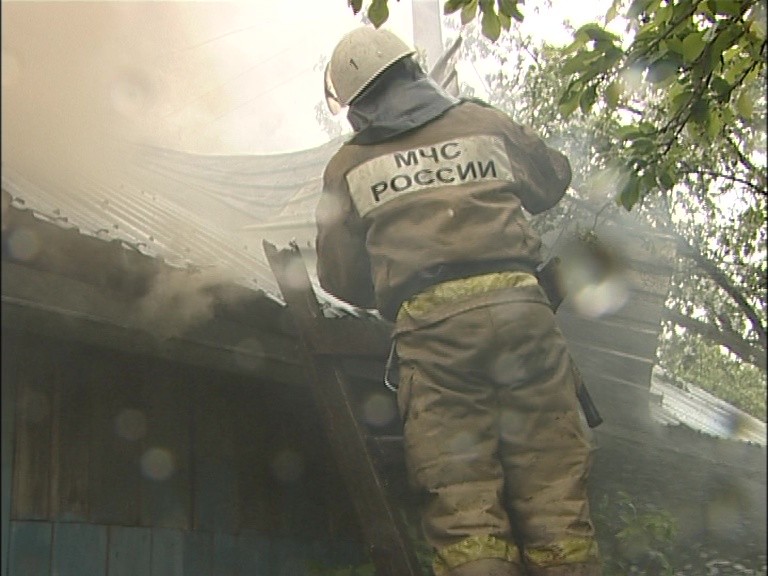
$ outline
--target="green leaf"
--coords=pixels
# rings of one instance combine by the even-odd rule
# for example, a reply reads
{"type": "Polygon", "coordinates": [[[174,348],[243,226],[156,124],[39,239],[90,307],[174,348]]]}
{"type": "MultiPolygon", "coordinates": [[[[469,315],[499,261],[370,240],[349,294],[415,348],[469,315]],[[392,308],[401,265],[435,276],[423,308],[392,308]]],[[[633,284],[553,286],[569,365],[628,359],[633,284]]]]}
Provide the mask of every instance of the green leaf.
{"type": "Polygon", "coordinates": [[[694,62],[700,55],[706,45],[701,32],[694,32],[687,35],[682,42],[682,53],[684,60],[688,63],[694,62]]]}
{"type": "Polygon", "coordinates": [[[389,12],[387,4],[387,0],[373,0],[368,10],[367,15],[374,27],[378,28],[385,22],[386,22],[389,16],[389,12]]]}
{"type": "Polygon", "coordinates": [[[499,11],[498,16],[501,26],[504,30],[510,30],[511,26],[511,19],[509,16],[500,12],[499,11]]]}
{"type": "Polygon", "coordinates": [[[467,0],[446,0],[443,11],[445,15],[449,15],[454,13],[460,9],[464,6],[467,0]]]}
{"type": "Polygon", "coordinates": [[[560,99],[558,103],[558,109],[562,116],[567,118],[569,116],[579,107],[579,103],[582,90],[576,85],[572,85],[560,99]]]}
{"type": "Polygon", "coordinates": [[[711,81],[710,86],[714,93],[716,94],[718,101],[723,102],[727,102],[732,88],[730,84],[726,80],[720,76],[714,76],[711,81]]]}
{"type": "Polygon", "coordinates": [[[645,133],[639,129],[636,125],[626,125],[618,128],[616,134],[619,139],[626,140],[630,140],[641,136],[645,133]]]}
{"type": "Polygon", "coordinates": [[[583,114],[587,114],[594,104],[597,98],[597,88],[594,83],[583,91],[579,99],[579,106],[583,114]]]}
{"type": "Polygon", "coordinates": [[[672,98],[670,109],[672,116],[677,115],[680,111],[682,109],[689,104],[693,95],[693,91],[687,90],[672,98]]]}
{"type": "Polygon", "coordinates": [[[461,21],[462,25],[466,25],[474,19],[476,15],[478,6],[478,0],[471,0],[465,4],[461,12],[461,21]]]}
{"type": "Polygon", "coordinates": [[[739,96],[736,102],[736,109],[739,115],[744,119],[748,120],[752,120],[753,114],[754,113],[753,102],[746,91],[743,91],[739,96]]]}
{"type": "Polygon", "coordinates": [[[714,110],[710,110],[708,115],[707,122],[707,133],[710,139],[713,140],[719,135],[722,130],[724,125],[721,117],[714,110]]]}
{"type": "Polygon", "coordinates": [[[632,148],[635,153],[639,155],[644,155],[650,153],[655,147],[655,143],[652,139],[645,137],[641,137],[635,139],[632,144],[632,148]]]}
{"type": "Polygon", "coordinates": [[[348,5],[351,6],[354,14],[357,15],[360,11],[362,7],[362,0],[348,0],[348,5]]]}
{"type": "Polygon", "coordinates": [[[640,200],[640,180],[636,174],[632,173],[627,182],[621,191],[618,198],[619,202],[627,211],[631,211],[632,207],[640,200]]]}
{"type": "Polygon", "coordinates": [[[739,16],[745,3],[743,1],[735,0],[710,0],[708,4],[710,8],[715,14],[729,16],[739,16]]]}
{"type": "Polygon", "coordinates": [[[634,0],[630,6],[627,12],[627,18],[631,19],[635,19],[643,13],[650,4],[652,0],[634,0]]]}
{"type": "Polygon", "coordinates": [[[646,77],[649,82],[654,83],[660,83],[674,75],[678,72],[679,66],[679,60],[672,56],[662,58],[654,62],[649,66],[646,77]]]}
{"type": "Polygon", "coordinates": [[[606,104],[611,108],[615,109],[618,105],[622,92],[621,86],[619,82],[613,82],[605,88],[604,96],[606,104]]]}
{"type": "Polygon", "coordinates": [[[674,171],[672,167],[668,165],[659,167],[657,174],[657,178],[660,186],[663,190],[668,190],[672,189],[675,185],[675,176],[674,171]]]}
{"type": "Polygon", "coordinates": [[[707,121],[709,113],[709,102],[706,98],[702,97],[695,101],[691,107],[691,114],[690,118],[693,123],[700,125],[704,125],[707,121]]]}
{"type": "Polygon", "coordinates": [[[606,24],[607,24],[614,20],[618,15],[618,11],[621,0],[613,0],[613,1],[609,9],[605,15],[604,19],[606,24]]]}
{"type": "Polygon", "coordinates": [[[497,0],[498,10],[499,14],[502,14],[506,16],[511,17],[513,13],[516,9],[517,0],[497,0]]]}
{"type": "Polygon", "coordinates": [[[615,35],[605,30],[602,26],[597,23],[588,23],[578,29],[575,34],[578,35],[582,34],[586,35],[589,39],[597,41],[600,40],[606,40],[613,41],[619,38],[615,35]]]}
{"type": "Polygon", "coordinates": [[[565,61],[562,68],[562,73],[567,76],[572,75],[583,70],[592,62],[599,57],[593,52],[581,51],[576,54],[565,61]]]}
{"type": "Polygon", "coordinates": [[[492,41],[496,41],[499,37],[501,32],[501,24],[499,18],[491,6],[487,6],[482,15],[482,31],[483,35],[492,41]]]}
{"type": "Polygon", "coordinates": [[[567,55],[580,49],[584,47],[589,39],[586,34],[576,34],[575,32],[573,42],[563,49],[563,54],[567,55]]]}
{"type": "Polygon", "coordinates": [[[522,4],[524,0],[498,0],[499,8],[499,12],[505,15],[515,19],[516,21],[521,22],[524,20],[524,15],[519,11],[518,4],[522,4]]]}
{"type": "Polygon", "coordinates": [[[666,39],[666,42],[668,50],[682,56],[684,53],[683,42],[680,38],[676,37],[670,37],[666,39]]]}

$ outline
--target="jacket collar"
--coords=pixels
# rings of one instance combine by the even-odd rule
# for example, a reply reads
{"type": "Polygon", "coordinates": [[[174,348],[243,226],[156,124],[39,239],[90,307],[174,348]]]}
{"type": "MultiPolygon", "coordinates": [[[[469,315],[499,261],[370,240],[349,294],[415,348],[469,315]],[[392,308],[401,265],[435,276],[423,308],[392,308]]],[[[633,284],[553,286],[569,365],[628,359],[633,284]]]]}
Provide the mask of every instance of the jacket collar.
{"type": "Polygon", "coordinates": [[[447,93],[423,72],[414,60],[407,58],[398,62],[388,69],[350,105],[347,117],[355,132],[350,142],[356,144],[371,144],[383,141],[418,127],[441,115],[461,101],[447,93]]]}

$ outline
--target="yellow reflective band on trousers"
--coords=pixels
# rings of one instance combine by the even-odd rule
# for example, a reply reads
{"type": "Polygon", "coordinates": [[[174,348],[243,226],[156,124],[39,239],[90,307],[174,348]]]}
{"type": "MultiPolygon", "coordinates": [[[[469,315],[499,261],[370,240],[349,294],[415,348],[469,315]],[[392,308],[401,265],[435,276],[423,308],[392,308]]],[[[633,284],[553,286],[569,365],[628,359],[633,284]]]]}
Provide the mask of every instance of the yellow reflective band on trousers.
{"type": "Polygon", "coordinates": [[[471,561],[490,558],[499,559],[518,564],[520,563],[520,555],[517,547],[513,544],[490,535],[480,535],[469,537],[449,546],[436,550],[433,566],[435,576],[442,576],[452,569],[471,561]]]}
{"type": "Polygon", "coordinates": [[[526,563],[532,565],[539,567],[545,567],[565,564],[588,563],[597,561],[599,556],[597,542],[592,538],[572,538],[560,541],[544,547],[534,548],[527,548],[524,553],[526,563]]]}
{"type": "Polygon", "coordinates": [[[409,313],[416,316],[426,313],[443,304],[449,303],[470,296],[477,295],[505,288],[536,285],[538,283],[536,277],[526,272],[518,272],[506,271],[504,272],[497,272],[444,282],[431,286],[403,303],[399,311],[398,316],[405,313],[409,313]]]}

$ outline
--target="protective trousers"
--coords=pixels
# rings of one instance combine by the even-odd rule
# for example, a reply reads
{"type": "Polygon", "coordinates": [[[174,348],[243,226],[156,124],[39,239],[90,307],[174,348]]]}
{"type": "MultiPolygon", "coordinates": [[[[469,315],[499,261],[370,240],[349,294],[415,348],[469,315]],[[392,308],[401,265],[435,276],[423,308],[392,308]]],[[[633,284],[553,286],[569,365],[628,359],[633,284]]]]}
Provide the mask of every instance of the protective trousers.
{"type": "Polygon", "coordinates": [[[426,496],[422,515],[423,533],[435,550],[434,569],[436,576],[597,576],[601,573],[593,525],[590,518],[586,484],[591,461],[591,446],[579,413],[575,390],[577,375],[548,301],[532,275],[508,271],[439,284],[404,303],[398,315],[395,336],[400,369],[399,408],[403,418],[406,459],[410,481],[426,496]]]}

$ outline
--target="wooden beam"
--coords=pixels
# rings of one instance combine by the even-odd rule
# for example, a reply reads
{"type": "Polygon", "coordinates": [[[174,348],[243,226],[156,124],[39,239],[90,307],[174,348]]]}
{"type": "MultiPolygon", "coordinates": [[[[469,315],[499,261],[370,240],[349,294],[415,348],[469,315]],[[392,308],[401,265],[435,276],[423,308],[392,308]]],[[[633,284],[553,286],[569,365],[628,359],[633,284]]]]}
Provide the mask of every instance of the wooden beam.
{"type": "MultiPolygon", "coordinates": [[[[324,339],[340,341],[350,339],[340,336],[341,330],[329,331],[312,286],[298,248],[278,251],[274,245],[264,241],[264,249],[288,307],[299,330],[309,379],[312,385],[331,448],[356,510],[369,547],[369,551],[379,576],[419,576],[422,572],[403,522],[398,511],[393,505],[374,458],[366,431],[356,419],[353,401],[348,392],[346,378],[338,358],[327,354],[334,345],[327,343],[323,344],[324,339]],[[317,354],[316,347],[323,345],[323,354],[317,354]]],[[[360,332],[364,332],[365,322],[356,322],[360,332]]],[[[343,345],[337,352],[343,353],[343,345]]]]}

